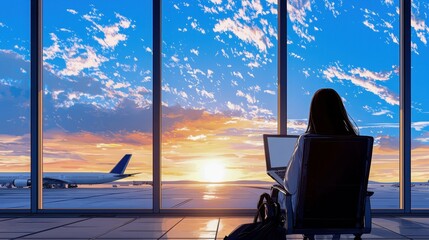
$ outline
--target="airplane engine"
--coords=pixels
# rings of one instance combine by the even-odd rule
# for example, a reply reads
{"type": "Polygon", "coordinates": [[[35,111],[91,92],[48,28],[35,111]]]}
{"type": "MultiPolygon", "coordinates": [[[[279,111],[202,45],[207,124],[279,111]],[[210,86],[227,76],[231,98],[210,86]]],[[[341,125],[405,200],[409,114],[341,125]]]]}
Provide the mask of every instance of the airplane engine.
{"type": "Polygon", "coordinates": [[[29,179],[15,179],[13,182],[13,186],[18,187],[16,188],[28,187],[26,186],[31,186],[31,180],[29,179]]]}

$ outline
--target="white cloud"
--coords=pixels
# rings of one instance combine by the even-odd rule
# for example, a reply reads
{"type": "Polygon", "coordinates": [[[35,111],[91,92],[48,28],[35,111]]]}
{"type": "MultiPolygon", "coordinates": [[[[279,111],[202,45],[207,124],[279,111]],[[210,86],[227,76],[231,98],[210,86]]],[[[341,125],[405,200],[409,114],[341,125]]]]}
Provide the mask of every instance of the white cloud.
{"type": "Polygon", "coordinates": [[[72,9],[67,9],[66,11],[73,14],[74,15],[78,13],[76,10],[72,9]]]}
{"type": "Polygon", "coordinates": [[[369,78],[370,75],[365,75],[364,74],[365,78],[358,75],[354,75],[353,73],[346,73],[338,66],[331,66],[322,72],[330,82],[333,82],[333,79],[336,78],[340,80],[348,80],[353,84],[360,87],[364,88],[365,90],[374,94],[388,103],[392,105],[399,105],[399,98],[386,87],[375,84],[376,79],[369,78]]]}
{"type": "Polygon", "coordinates": [[[171,57],[171,60],[177,63],[178,62],[181,60],[176,56],[178,55],[175,55],[171,57]]]}
{"type": "Polygon", "coordinates": [[[393,0],[384,0],[384,3],[387,5],[393,5],[393,0]]]}
{"type": "Polygon", "coordinates": [[[399,44],[399,40],[398,39],[393,33],[389,33],[389,35],[394,43],[399,44]]]}
{"type": "Polygon", "coordinates": [[[272,115],[272,111],[269,110],[264,108],[261,108],[255,105],[248,105],[248,107],[250,110],[250,115],[254,117],[262,115],[272,115]]]}
{"type": "Polygon", "coordinates": [[[222,4],[222,0],[211,0],[211,2],[218,5],[222,4]]]}
{"type": "Polygon", "coordinates": [[[292,23],[296,23],[297,22],[304,26],[308,26],[307,22],[306,24],[306,19],[307,11],[312,11],[311,8],[311,1],[309,0],[287,0],[287,3],[288,15],[292,23]]]}
{"type": "Polygon", "coordinates": [[[423,32],[417,32],[417,36],[420,40],[422,43],[426,45],[427,44],[427,40],[425,36],[425,33],[423,32]]]}
{"type": "Polygon", "coordinates": [[[304,61],[305,59],[299,55],[293,52],[290,52],[289,55],[300,60],[304,61]]]}
{"type": "Polygon", "coordinates": [[[240,90],[237,90],[236,95],[236,96],[243,97],[247,100],[247,102],[251,104],[255,104],[257,102],[256,98],[251,96],[250,94],[246,94],[240,90]]]}
{"type": "Polygon", "coordinates": [[[293,133],[297,133],[299,132],[301,133],[307,129],[307,122],[309,122],[305,119],[291,119],[287,121],[287,127],[289,130],[290,128],[293,133]]]}
{"type": "Polygon", "coordinates": [[[203,134],[195,136],[191,135],[186,138],[189,140],[196,141],[200,140],[204,140],[208,137],[206,135],[203,134]]]}
{"type": "Polygon", "coordinates": [[[66,28],[60,28],[59,30],[63,32],[72,32],[72,31],[66,28]]]}
{"type": "Polygon", "coordinates": [[[308,70],[303,70],[302,72],[307,79],[310,75],[308,70]]]}
{"type": "Polygon", "coordinates": [[[54,59],[61,56],[58,55],[61,51],[58,38],[54,33],[50,33],[51,40],[53,41],[53,45],[49,46],[51,47],[45,48],[43,50],[43,55],[44,60],[47,60],[54,59]]]}
{"type": "Polygon", "coordinates": [[[234,71],[233,70],[232,75],[237,77],[241,79],[244,79],[243,75],[240,73],[242,72],[234,71]]]}
{"type": "Polygon", "coordinates": [[[208,69],[207,72],[207,78],[211,78],[214,72],[215,71],[213,71],[210,69],[208,69]]]}
{"type": "Polygon", "coordinates": [[[271,90],[264,90],[264,94],[265,93],[272,95],[275,95],[277,93],[275,91],[271,90]]]}
{"type": "Polygon", "coordinates": [[[191,27],[196,30],[202,33],[203,34],[207,33],[206,32],[203,28],[200,27],[196,19],[194,19],[192,23],[191,21],[191,27]]]}
{"type": "Polygon", "coordinates": [[[314,41],[315,37],[310,34],[309,35],[308,29],[309,25],[307,22],[307,12],[311,12],[312,10],[311,5],[311,1],[309,0],[286,0],[287,4],[287,9],[289,18],[292,23],[292,28],[297,35],[301,38],[303,38],[309,42],[314,41]]]}
{"type": "Polygon", "coordinates": [[[366,21],[363,21],[363,24],[374,31],[374,32],[378,32],[380,31],[376,29],[374,24],[370,23],[368,20],[364,20],[366,21]]]}
{"type": "Polygon", "coordinates": [[[115,83],[112,87],[115,89],[126,88],[132,85],[129,83],[124,83],[118,82],[120,83],[115,83]]]}
{"type": "Polygon", "coordinates": [[[393,25],[390,23],[386,21],[382,20],[384,24],[384,26],[390,29],[393,29],[393,25]]]}
{"type": "Polygon", "coordinates": [[[63,57],[66,63],[66,68],[60,71],[59,74],[66,76],[77,76],[82,70],[92,68],[97,68],[104,62],[109,60],[102,55],[97,55],[95,51],[92,47],[88,46],[79,46],[75,45],[72,49],[76,48],[80,48],[86,52],[83,53],[77,56],[75,51],[68,51],[67,47],[64,52],[63,57]]]}
{"type": "Polygon", "coordinates": [[[390,79],[392,73],[391,71],[387,72],[375,72],[368,70],[364,68],[353,68],[355,69],[351,69],[350,72],[351,73],[355,75],[359,75],[361,77],[368,79],[374,80],[385,81],[390,79]]]}
{"type": "Polygon", "coordinates": [[[239,105],[234,104],[229,101],[227,103],[227,108],[232,111],[236,111],[244,113],[246,111],[239,105]]]}
{"type": "Polygon", "coordinates": [[[255,61],[256,62],[251,62],[246,65],[251,68],[251,69],[260,67],[261,66],[259,62],[255,61]]]}
{"type": "Polygon", "coordinates": [[[429,121],[421,121],[419,122],[412,122],[411,127],[415,129],[417,131],[422,131],[424,127],[425,128],[429,126],[429,121]]]}
{"type": "Polygon", "coordinates": [[[418,45],[414,42],[411,43],[411,48],[413,52],[419,55],[418,49],[418,45]]]}
{"type": "Polygon", "coordinates": [[[224,49],[221,49],[222,54],[225,58],[229,58],[229,56],[224,49]]]}
{"type": "Polygon", "coordinates": [[[327,1],[329,0],[325,0],[325,8],[326,8],[331,11],[333,15],[335,18],[340,14],[338,10],[337,11],[335,7],[335,3],[334,1],[332,2],[327,1]]]}
{"type": "Polygon", "coordinates": [[[213,29],[214,32],[231,32],[237,37],[244,42],[249,43],[253,45],[258,48],[262,52],[267,52],[267,49],[275,46],[271,42],[269,38],[265,36],[264,32],[256,26],[249,27],[251,26],[244,25],[237,20],[233,20],[230,18],[226,19],[220,20],[215,25],[213,29]]]}
{"type": "Polygon", "coordinates": [[[199,55],[199,51],[196,49],[192,49],[189,51],[197,56],[199,55]]]}
{"type": "Polygon", "coordinates": [[[415,31],[417,36],[424,45],[428,44],[427,43],[427,40],[426,35],[429,35],[429,27],[424,20],[419,19],[413,14],[411,18],[411,25],[412,27],[415,31]]]}
{"type": "Polygon", "coordinates": [[[393,117],[392,113],[393,113],[392,111],[385,109],[383,109],[372,113],[372,115],[377,116],[387,115],[388,116],[392,118],[393,117]]]}
{"type": "Polygon", "coordinates": [[[145,76],[142,81],[143,82],[150,82],[152,79],[152,77],[150,76],[145,76]]]}
{"type": "Polygon", "coordinates": [[[171,89],[168,84],[164,84],[162,87],[162,91],[170,93],[171,91],[171,89]]]}
{"type": "Polygon", "coordinates": [[[425,138],[415,138],[415,140],[423,143],[428,143],[429,141],[429,137],[425,138]]]}
{"type": "Polygon", "coordinates": [[[241,90],[237,90],[236,95],[237,96],[244,97],[245,95],[241,90]]]}
{"type": "Polygon", "coordinates": [[[255,17],[262,13],[263,9],[262,4],[261,6],[260,0],[253,0],[251,3],[251,7],[256,13],[255,12],[255,17]]]}
{"type": "Polygon", "coordinates": [[[303,30],[297,25],[293,25],[292,27],[295,32],[298,36],[307,40],[307,42],[310,42],[315,40],[315,37],[309,34],[308,33],[308,29],[303,30]]]}
{"type": "Polygon", "coordinates": [[[215,100],[214,93],[206,91],[205,89],[201,90],[200,90],[197,88],[196,90],[198,94],[202,96],[213,100],[214,98],[215,100]]]}
{"type": "Polygon", "coordinates": [[[109,48],[114,49],[119,43],[119,42],[127,40],[127,35],[120,33],[119,32],[121,28],[126,29],[130,27],[131,23],[131,21],[127,18],[121,15],[116,13],[115,15],[119,20],[119,22],[109,26],[103,26],[99,24],[98,24],[93,20],[97,17],[90,15],[86,14],[82,17],[86,20],[92,23],[98,30],[104,34],[104,38],[100,38],[96,36],[92,36],[102,47],[103,48],[109,48]]]}
{"type": "Polygon", "coordinates": [[[4,23],[0,22],[0,27],[6,27],[6,25],[4,23]]]}
{"type": "Polygon", "coordinates": [[[210,7],[210,8],[206,6],[204,6],[203,9],[204,13],[210,13],[215,14],[215,13],[217,14],[218,12],[215,7],[210,7]]]}

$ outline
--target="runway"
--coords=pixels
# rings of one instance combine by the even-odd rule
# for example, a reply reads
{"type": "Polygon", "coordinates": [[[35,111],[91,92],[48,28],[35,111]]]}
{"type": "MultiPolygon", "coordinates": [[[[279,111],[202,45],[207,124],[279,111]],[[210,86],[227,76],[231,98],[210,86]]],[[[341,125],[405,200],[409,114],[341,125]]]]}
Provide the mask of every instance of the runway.
{"type": "MultiPolygon", "coordinates": [[[[102,185],[85,186],[77,188],[67,189],[43,189],[43,209],[152,209],[152,187],[149,185],[144,185],[136,186],[115,184],[116,188],[111,184],[106,184],[102,185]]],[[[173,209],[212,208],[255,209],[259,195],[264,192],[269,192],[271,186],[267,184],[163,184],[162,191],[162,208],[173,209]]],[[[399,188],[395,184],[387,183],[369,184],[368,191],[374,191],[375,193],[371,199],[372,209],[392,209],[399,208],[399,188]]],[[[0,188],[0,209],[26,209],[30,208],[30,188],[0,188]]],[[[416,184],[412,187],[412,204],[413,208],[429,208],[429,185],[424,183],[416,184]]]]}

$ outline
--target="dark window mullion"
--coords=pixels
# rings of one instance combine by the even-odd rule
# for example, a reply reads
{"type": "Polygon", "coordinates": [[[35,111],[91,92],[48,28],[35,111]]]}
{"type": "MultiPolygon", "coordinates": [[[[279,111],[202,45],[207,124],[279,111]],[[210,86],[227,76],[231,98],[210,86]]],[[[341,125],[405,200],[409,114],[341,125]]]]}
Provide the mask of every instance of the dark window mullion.
{"type": "Polygon", "coordinates": [[[42,166],[42,101],[43,94],[42,87],[42,72],[43,68],[42,45],[42,0],[31,0],[30,20],[31,28],[31,81],[31,95],[30,99],[31,109],[30,121],[31,127],[31,204],[31,212],[35,213],[42,208],[42,175],[43,171],[42,166]]]}
{"type": "Polygon", "coordinates": [[[406,213],[411,213],[411,0],[400,0],[400,208],[406,213]]]}
{"type": "Polygon", "coordinates": [[[162,40],[161,36],[162,32],[161,23],[162,11],[161,13],[162,0],[153,0],[153,134],[153,204],[153,213],[159,213],[161,208],[162,193],[161,184],[161,135],[162,107],[161,103],[162,99],[161,92],[161,60],[162,62],[161,53],[161,48],[162,40]]]}

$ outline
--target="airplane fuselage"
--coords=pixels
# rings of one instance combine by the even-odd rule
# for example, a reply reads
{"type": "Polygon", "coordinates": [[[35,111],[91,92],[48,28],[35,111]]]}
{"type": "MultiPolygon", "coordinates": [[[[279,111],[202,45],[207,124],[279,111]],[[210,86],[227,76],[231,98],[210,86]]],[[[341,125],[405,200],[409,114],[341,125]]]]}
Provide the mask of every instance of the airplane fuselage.
{"type": "MultiPolygon", "coordinates": [[[[124,174],[126,168],[131,158],[132,154],[125,154],[123,158],[117,163],[111,171],[107,173],[97,172],[43,172],[43,186],[48,188],[55,187],[59,187],[64,188],[67,184],[70,189],[71,188],[77,187],[78,184],[99,184],[111,182],[137,174],[138,173],[130,174],[124,174]]],[[[9,188],[14,186],[19,188],[31,186],[31,174],[28,172],[5,172],[0,174],[0,185],[5,186],[9,188]]]]}
{"type": "MultiPolygon", "coordinates": [[[[102,173],[89,173],[81,172],[77,173],[71,172],[70,173],[64,172],[49,172],[43,174],[44,182],[49,182],[55,185],[57,180],[59,185],[61,182],[65,184],[99,184],[111,182],[127,177],[127,174],[102,173]],[[56,181],[48,181],[52,179],[56,181]]],[[[11,184],[18,187],[23,187],[28,186],[27,181],[30,181],[31,178],[30,173],[0,173],[0,184],[4,185],[11,184]]]]}

